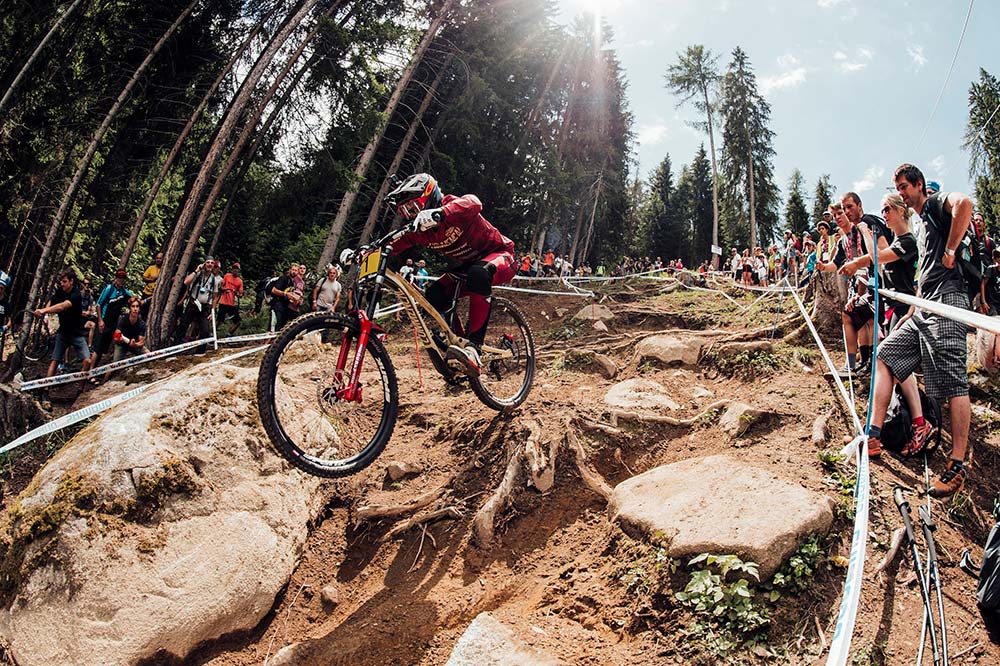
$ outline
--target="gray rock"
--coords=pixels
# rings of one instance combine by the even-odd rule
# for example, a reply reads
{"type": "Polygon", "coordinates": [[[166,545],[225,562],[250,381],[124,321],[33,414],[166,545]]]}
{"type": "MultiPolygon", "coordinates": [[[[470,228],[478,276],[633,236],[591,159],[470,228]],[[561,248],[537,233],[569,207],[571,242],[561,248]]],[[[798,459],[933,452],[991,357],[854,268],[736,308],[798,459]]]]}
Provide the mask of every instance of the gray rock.
{"type": "Polygon", "coordinates": [[[613,320],[615,317],[611,310],[607,306],[600,304],[590,304],[581,308],[573,317],[573,319],[592,321],[600,320],[607,321],[613,320]]]}
{"type": "Polygon", "coordinates": [[[326,585],[321,592],[321,601],[325,604],[332,607],[338,605],[340,600],[339,597],[339,592],[338,588],[332,585],[326,585]]]}
{"type": "Polygon", "coordinates": [[[459,639],[445,666],[556,666],[561,663],[554,658],[528,646],[513,633],[510,629],[487,612],[483,612],[476,617],[459,639]]]}
{"type": "Polygon", "coordinates": [[[115,408],[84,429],[49,461],[18,500],[19,516],[9,516],[2,538],[15,544],[4,555],[50,551],[47,556],[20,562],[21,577],[0,610],[0,631],[20,666],[59,664],[132,664],[149,659],[160,650],[183,658],[198,644],[232,632],[252,629],[272,607],[277,593],[285,586],[304,547],[309,522],[321,511],[318,480],[293,470],[269,451],[254,408],[256,369],[221,366],[186,371],[115,408]],[[55,517],[45,531],[32,537],[28,525],[39,515],[55,517]]]}
{"type": "Polygon", "coordinates": [[[606,324],[602,321],[598,320],[593,322],[592,328],[600,332],[608,332],[609,330],[606,324]]]}
{"type": "Polygon", "coordinates": [[[833,520],[833,501],[828,497],[811,492],[797,484],[782,480],[771,473],[726,456],[711,456],[658,467],[620,483],[614,490],[608,508],[610,519],[632,536],[651,540],[665,547],[671,557],[685,558],[703,553],[733,554],[758,563],[762,581],[769,578],[809,534],[828,532],[833,520]]]}
{"type": "Polygon", "coordinates": [[[560,307],[555,308],[555,315],[558,317],[563,317],[568,313],[568,309],[560,307]]]}
{"type": "Polygon", "coordinates": [[[408,476],[417,475],[423,472],[423,467],[417,464],[396,461],[392,461],[387,465],[386,470],[388,477],[394,482],[399,481],[408,476]]]}
{"type": "Polygon", "coordinates": [[[719,425],[720,429],[732,438],[737,438],[742,436],[748,432],[755,422],[756,422],[763,416],[764,412],[753,408],[749,405],[739,402],[733,402],[728,407],[719,420],[719,425]]]}
{"type": "Polygon", "coordinates": [[[706,398],[711,397],[715,394],[713,392],[701,386],[696,386],[693,390],[692,394],[692,398],[697,401],[706,398]]]}
{"type": "Polygon", "coordinates": [[[588,370],[596,371],[606,378],[611,379],[618,373],[618,365],[610,357],[591,351],[580,351],[571,349],[566,352],[564,357],[566,365],[575,369],[588,370]]]}
{"type": "Polygon", "coordinates": [[[636,345],[635,356],[639,363],[648,360],[653,360],[667,366],[676,364],[691,365],[698,365],[702,342],[691,338],[684,338],[668,335],[653,335],[642,340],[636,345]]]}
{"type": "Polygon", "coordinates": [[[623,410],[642,409],[663,409],[676,410],[680,409],[680,405],[669,397],[664,387],[655,381],[639,378],[624,381],[614,385],[607,393],[604,399],[606,404],[623,410]]]}

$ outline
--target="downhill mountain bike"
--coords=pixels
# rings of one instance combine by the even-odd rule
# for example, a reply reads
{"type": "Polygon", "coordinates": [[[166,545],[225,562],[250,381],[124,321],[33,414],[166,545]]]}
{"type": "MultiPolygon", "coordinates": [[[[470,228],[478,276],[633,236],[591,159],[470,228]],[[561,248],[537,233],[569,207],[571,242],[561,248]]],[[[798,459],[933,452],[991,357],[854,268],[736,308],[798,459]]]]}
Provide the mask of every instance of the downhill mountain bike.
{"type": "Polygon", "coordinates": [[[525,402],[534,379],[535,353],[531,331],[521,311],[509,300],[493,295],[486,342],[481,348],[481,375],[467,377],[456,362],[444,359],[448,345],[466,346],[458,304],[463,294],[464,276],[455,272],[456,286],[449,309],[440,313],[429,303],[420,290],[387,266],[392,243],[407,232],[406,228],[391,232],[371,245],[343,253],[341,263],[358,267],[358,278],[353,286],[356,309],[344,315],[322,311],[303,315],[289,323],[270,344],[262,360],[257,385],[258,408],[264,428],[275,447],[292,465],[321,478],[352,475],[370,465],[384,449],[392,434],[399,411],[399,392],[396,369],[387,349],[387,332],[375,322],[384,291],[395,292],[433,366],[449,384],[460,385],[467,379],[470,388],[487,407],[504,413],[525,402]]]}

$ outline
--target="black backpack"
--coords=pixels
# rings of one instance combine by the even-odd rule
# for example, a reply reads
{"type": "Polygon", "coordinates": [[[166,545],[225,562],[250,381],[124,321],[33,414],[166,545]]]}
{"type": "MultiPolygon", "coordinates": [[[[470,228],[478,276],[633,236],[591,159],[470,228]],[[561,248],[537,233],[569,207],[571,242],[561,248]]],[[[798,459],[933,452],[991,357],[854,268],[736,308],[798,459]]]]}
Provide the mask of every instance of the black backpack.
{"type": "MultiPolygon", "coordinates": [[[[1000,523],[993,526],[985,542],[982,564],[977,568],[971,559],[969,550],[964,551],[959,565],[961,569],[978,581],[976,597],[978,607],[991,641],[1000,644],[1000,523]]],[[[995,518],[998,512],[995,506],[994,514],[995,518]]]]}
{"type": "MultiPolygon", "coordinates": [[[[961,271],[966,284],[968,295],[971,303],[980,292],[984,267],[981,243],[976,237],[974,226],[971,222],[956,251],[956,262],[961,271]]],[[[934,226],[938,233],[947,236],[952,222],[951,214],[944,210],[944,205],[948,194],[940,192],[928,198],[923,214],[924,219],[934,226]],[[947,228],[943,230],[939,220],[947,220],[947,228]]]]}
{"type": "MultiPolygon", "coordinates": [[[[895,453],[900,453],[913,435],[912,416],[898,384],[894,390],[893,395],[887,410],[886,417],[881,433],[881,440],[882,446],[895,453]]],[[[937,429],[934,438],[927,443],[927,450],[932,450],[938,447],[941,441],[940,429],[941,425],[941,413],[939,404],[936,400],[927,396],[923,389],[918,388],[924,419],[933,427],[937,429]]]]}

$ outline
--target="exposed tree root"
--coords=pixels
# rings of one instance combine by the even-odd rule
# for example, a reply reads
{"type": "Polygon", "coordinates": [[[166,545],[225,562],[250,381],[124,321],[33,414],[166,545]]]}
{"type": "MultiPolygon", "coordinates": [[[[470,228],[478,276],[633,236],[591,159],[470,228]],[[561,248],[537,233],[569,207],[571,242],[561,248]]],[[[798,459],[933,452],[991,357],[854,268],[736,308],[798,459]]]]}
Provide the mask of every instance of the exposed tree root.
{"type": "Polygon", "coordinates": [[[458,519],[462,518],[464,514],[456,506],[447,506],[419,514],[397,524],[384,535],[381,540],[383,542],[391,540],[408,530],[416,526],[421,526],[431,522],[445,518],[458,519]]]}
{"type": "Polygon", "coordinates": [[[833,413],[832,409],[817,417],[813,423],[811,439],[813,444],[818,447],[822,447],[825,445],[829,431],[828,426],[829,420],[833,413]]]}
{"type": "Polygon", "coordinates": [[[900,551],[905,535],[905,528],[901,527],[893,532],[890,542],[890,546],[885,556],[877,566],[875,572],[881,579],[884,573],[893,563],[900,551]]]}
{"type": "Polygon", "coordinates": [[[632,420],[647,423],[658,423],[681,427],[688,427],[696,425],[713,416],[713,412],[729,405],[730,399],[722,399],[713,403],[697,415],[687,418],[678,418],[652,413],[641,413],[618,410],[611,410],[611,425],[617,428],[619,420],[632,420]]]}
{"type": "Polygon", "coordinates": [[[396,517],[417,511],[430,505],[439,499],[448,489],[455,477],[452,475],[441,485],[421,495],[406,503],[397,505],[366,505],[357,509],[354,514],[354,523],[358,524],[362,522],[396,517]]]}

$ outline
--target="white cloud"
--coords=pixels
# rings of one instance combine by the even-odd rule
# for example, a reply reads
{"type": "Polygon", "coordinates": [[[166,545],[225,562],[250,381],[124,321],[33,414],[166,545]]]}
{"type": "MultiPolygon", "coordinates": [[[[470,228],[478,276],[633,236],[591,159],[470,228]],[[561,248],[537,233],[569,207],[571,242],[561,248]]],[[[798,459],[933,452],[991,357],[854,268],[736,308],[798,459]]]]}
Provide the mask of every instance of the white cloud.
{"type": "Polygon", "coordinates": [[[666,137],[668,129],[666,125],[661,122],[656,124],[640,126],[637,135],[637,142],[641,145],[645,146],[658,144],[663,142],[666,137]]]}
{"type": "Polygon", "coordinates": [[[927,59],[924,55],[922,46],[914,44],[907,47],[907,52],[910,57],[916,66],[919,68],[923,67],[926,63],[927,59]]]}
{"type": "Polygon", "coordinates": [[[939,178],[945,174],[946,163],[943,155],[938,155],[930,160],[928,164],[931,167],[930,172],[939,178]]]}
{"type": "Polygon", "coordinates": [[[848,58],[847,54],[842,51],[838,50],[838,51],[834,52],[833,56],[835,60],[842,61],[847,60],[848,58]]]}
{"type": "Polygon", "coordinates": [[[843,62],[840,66],[841,71],[848,73],[859,71],[864,69],[867,67],[867,63],[861,62],[843,62]]]}
{"type": "Polygon", "coordinates": [[[785,69],[796,66],[800,63],[799,59],[793,54],[785,54],[777,58],[777,63],[781,68],[785,69]]]}
{"type": "Polygon", "coordinates": [[[865,47],[861,47],[857,50],[859,55],[866,60],[872,60],[874,55],[874,51],[869,48],[865,47]]]}
{"type": "Polygon", "coordinates": [[[817,0],[817,5],[822,8],[830,8],[843,3],[848,0],[817,0]]]}
{"type": "Polygon", "coordinates": [[[795,87],[806,81],[807,68],[799,67],[773,76],[765,77],[760,78],[760,87],[763,94],[766,95],[776,89],[795,87]]]}
{"type": "Polygon", "coordinates": [[[885,174],[885,168],[878,165],[871,165],[864,173],[861,179],[853,183],[853,191],[859,194],[873,189],[885,174]]]}

